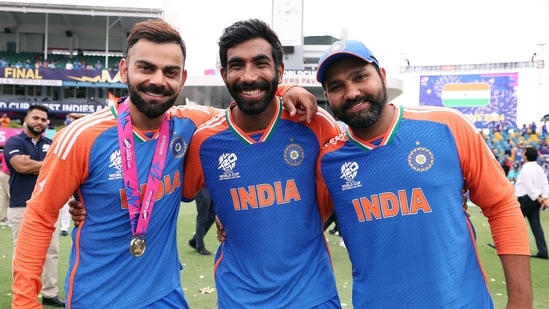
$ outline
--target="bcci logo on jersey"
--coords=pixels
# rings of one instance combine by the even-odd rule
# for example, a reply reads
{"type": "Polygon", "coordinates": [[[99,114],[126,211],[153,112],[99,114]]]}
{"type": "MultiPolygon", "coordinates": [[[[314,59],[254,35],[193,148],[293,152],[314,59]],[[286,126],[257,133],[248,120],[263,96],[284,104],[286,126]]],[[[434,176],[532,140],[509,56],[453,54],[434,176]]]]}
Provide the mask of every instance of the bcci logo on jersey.
{"type": "Polygon", "coordinates": [[[355,181],[359,167],[359,165],[355,162],[345,162],[341,167],[341,174],[340,179],[344,179],[346,181],[345,182],[342,186],[342,190],[347,190],[355,188],[358,188],[362,186],[360,181],[355,181]]]}
{"type": "Polygon", "coordinates": [[[297,144],[293,143],[292,143],[285,148],[284,153],[284,159],[287,164],[291,166],[296,166],[300,165],[303,161],[304,157],[304,152],[301,146],[297,144]]]}
{"type": "Polygon", "coordinates": [[[114,180],[121,179],[123,178],[122,173],[122,163],[119,149],[118,149],[111,153],[111,154],[109,158],[110,163],[108,167],[109,168],[114,170],[114,172],[113,173],[109,173],[108,178],[108,180],[114,180]]]}
{"type": "Polygon", "coordinates": [[[187,150],[187,144],[183,138],[179,136],[176,136],[171,140],[170,144],[170,148],[174,157],[180,159],[178,158],[182,158],[185,154],[187,150]]]}
{"type": "Polygon", "coordinates": [[[408,155],[408,163],[410,167],[414,170],[418,172],[424,172],[429,170],[433,166],[434,160],[434,156],[432,152],[428,149],[424,147],[415,147],[408,155]]]}
{"type": "Polygon", "coordinates": [[[224,153],[218,158],[219,164],[218,169],[222,170],[223,174],[219,175],[219,179],[222,180],[227,180],[236,178],[240,178],[239,172],[235,172],[233,171],[235,167],[237,159],[237,158],[236,154],[232,153],[224,153]]]}

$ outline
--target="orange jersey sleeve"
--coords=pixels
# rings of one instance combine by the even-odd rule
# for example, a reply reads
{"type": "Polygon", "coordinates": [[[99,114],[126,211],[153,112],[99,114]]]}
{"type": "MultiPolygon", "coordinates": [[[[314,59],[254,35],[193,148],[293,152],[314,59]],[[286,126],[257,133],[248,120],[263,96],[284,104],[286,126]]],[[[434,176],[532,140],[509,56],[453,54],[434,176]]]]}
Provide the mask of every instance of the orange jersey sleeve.
{"type": "MultiPolygon", "coordinates": [[[[455,138],[466,188],[469,192],[471,201],[482,209],[482,213],[487,217],[498,254],[509,254],[530,255],[527,227],[523,218],[518,201],[514,194],[514,189],[512,185],[507,179],[499,163],[495,158],[482,136],[470,122],[460,113],[452,109],[444,109],[438,112],[422,113],[406,113],[404,117],[411,118],[419,117],[424,120],[430,117],[432,121],[445,123],[449,126],[455,138]]],[[[421,107],[415,108],[407,108],[411,110],[421,110],[421,107]]]]}
{"type": "Polygon", "coordinates": [[[13,265],[13,308],[43,308],[37,301],[37,296],[41,289],[41,276],[46,255],[60,210],[73,194],[78,193],[79,185],[87,179],[90,150],[95,137],[101,133],[101,127],[95,124],[116,120],[108,108],[99,113],[83,118],[58,132],[55,137],[41,168],[33,194],[27,205],[18,238],[13,265]],[[88,126],[90,134],[84,135],[78,134],[88,126]]]}
{"type": "Polygon", "coordinates": [[[202,165],[199,152],[201,146],[205,139],[209,137],[209,135],[203,134],[200,133],[202,127],[214,127],[217,131],[225,129],[227,126],[220,126],[219,123],[224,121],[225,114],[221,114],[214,117],[201,127],[199,127],[191,140],[189,147],[185,156],[184,173],[183,200],[188,201],[193,200],[198,191],[205,186],[202,165]]]}
{"type": "Polygon", "coordinates": [[[290,89],[298,85],[290,84],[279,84],[276,91],[276,96],[283,97],[286,92],[290,89]]]}

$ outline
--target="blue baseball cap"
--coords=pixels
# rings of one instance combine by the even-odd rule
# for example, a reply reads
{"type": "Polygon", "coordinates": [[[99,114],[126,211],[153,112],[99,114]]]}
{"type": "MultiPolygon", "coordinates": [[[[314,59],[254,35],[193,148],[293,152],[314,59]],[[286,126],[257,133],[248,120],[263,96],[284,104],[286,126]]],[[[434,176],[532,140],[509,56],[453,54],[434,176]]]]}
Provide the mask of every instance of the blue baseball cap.
{"type": "Polygon", "coordinates": [[[352,56],[356,57],[370,63],[374,64],[379,68],[379,63],[372,53],[362,42],[355,40],[342,40],[334,43],[326,50],[319,60],[319,64],[317,70],[317,79],[322,85],[325,78],[326,71],[331,64],[335,61],[345,57],[352,56]]]}

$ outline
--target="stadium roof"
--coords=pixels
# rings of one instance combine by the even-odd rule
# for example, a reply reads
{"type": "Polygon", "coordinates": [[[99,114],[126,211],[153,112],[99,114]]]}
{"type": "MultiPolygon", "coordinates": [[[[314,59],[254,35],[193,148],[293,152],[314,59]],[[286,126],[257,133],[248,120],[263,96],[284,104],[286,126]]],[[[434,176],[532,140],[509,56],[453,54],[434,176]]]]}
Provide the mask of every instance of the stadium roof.
{"type": "Polygon", "coordinates": [[[110,35],[121,35],[129,32],[135,23],[150,18],[163,18],[163,8],[119,7],[55,4],[24,2],[6,2],[2,1],[0,4],[0,32],[41,33],[45,33],[46,25],[48,33],[66,33],[70,31],[75,34],[81,33],[88,35],[92,34],[105,35],[108,27],[110,35]]]}

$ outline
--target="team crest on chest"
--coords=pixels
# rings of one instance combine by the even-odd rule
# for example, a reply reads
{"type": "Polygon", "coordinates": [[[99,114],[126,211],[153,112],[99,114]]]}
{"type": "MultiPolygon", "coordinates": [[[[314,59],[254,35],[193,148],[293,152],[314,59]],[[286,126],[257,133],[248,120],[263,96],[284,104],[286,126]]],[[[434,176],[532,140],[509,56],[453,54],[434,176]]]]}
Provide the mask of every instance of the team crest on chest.
{"type": "Polygon", "coordinates": [[[187,150],[188,145],[186,141],[180,136],[174,136],[176,137],[172,137],[172,139],[170,143],[170,148],[174,157],[177,158],[182,158],[185,154],[187,150]]]}
{"type": "MultiPolygon", "coordinates": [[[[414,171],[421,172],[425,172],[429,170],[433,166],[434,162],[434,156],[430,149],[426,148],[427,147],[418,146],[411,151],[408,155],[408,164],[414,171]]],[[[415,143],[419,146],[419,141],[415,143]]]]}
{"type": "Polygon", "coordinates": [[[303,162],[304,158],[304,153],[303,148],[299,145],[295,143],[292,143],[287,146],[286,147],[283,154],[284,159],[287,164],[294,167],[299,165],[303,162]]]}

